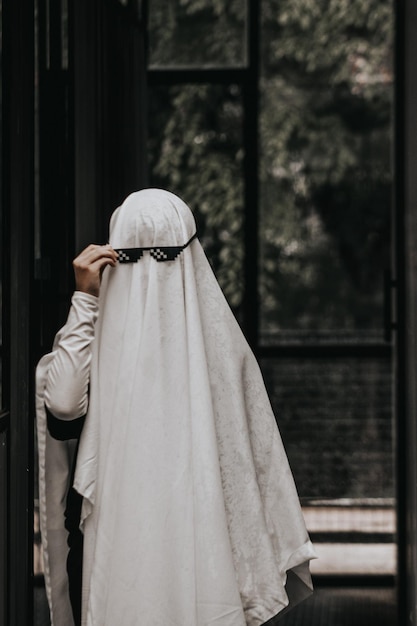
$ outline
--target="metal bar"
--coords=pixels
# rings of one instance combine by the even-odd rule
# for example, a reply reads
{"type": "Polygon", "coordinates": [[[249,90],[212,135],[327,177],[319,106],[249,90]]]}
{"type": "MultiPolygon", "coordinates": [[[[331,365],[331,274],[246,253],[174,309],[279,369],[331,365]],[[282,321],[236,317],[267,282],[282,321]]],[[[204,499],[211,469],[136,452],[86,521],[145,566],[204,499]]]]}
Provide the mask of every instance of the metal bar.
{"type": "Polygon", "coordinates": [[[3,110],[3,173],[4,187],[3,206],[8,215],[9,265],[10,297],[7,305],[10,317],[10,427],[8,433],[9,484],[8,511],[8,609],[7,626],[29,626],[33,621],[33,592],[31,583],[33,556],[33,417],[31,400],[30,331],[30,286],[32,252],[33,178],[34,167],[33,156],[34,130],[34,16],[33,3],[22,0],[3,0],[3,83],[4,87],[3,110]]]}
{"type": "MultiPolygon", "coordinates": [[[[417,617],[415,584],[417,579],[417,560],[414,521],[416,513],[415,480],[416,475],[415,456],[416,433],[415,426],[415,415],[409,414],[414,401],[415,387],[412,357],[409,353],[409,343],[413,333],[408,338],[406,328],[408,307],[406,285],[406,257],[407,253],[406,230],[407,211],[415,210],[409,205],[406,209],[407,195],[407,171],[410,175],[410,168],[415,167],[415,162],[405,162],[408,149],[406,138],[413,129],[407,127],[406,116],[416,114],[410,109],[417,104],[415,97],[413,103],[407,99],[407,88],[414,84],[415,34],[412,30],[413,21],[412,16],[416,19],[414,3],[410,0],[399,0],[392,5],[395,13],[395,56],[394,131],[394,165],[395,255],[396,275],[398,283],[396,293],[397,317],[398,327],[396,337],[396,418],[395,422],[396,438],[397,535],[398,591],[397,599],[399,624],[414,623],[417,617]],[[411,520],[411,528],[407,523],[411,520]]],[[[409,320],[415,331],[415,321],[409,320]]]]}
{"type": "MultiPolygon", "coordinates": [[[[382,588],[396,588],[396,581],[395,576],[388,574],[316,574],[312,576],[314,588],[351,588],[358,587],[362,589],[375,587],[382,588]]],[[[408,622],[398,622],[399,625],[405,624],[408,622]]]]}
{"type": "Polygon", "coordinates": [[[9,588],[8,572],[9,564],[9,554],[8,537],[9,533],[8,506],[8,493],[9,473],[8,468],[9,464],[8,443],[8,435],[7,428],[0,430],[0,624],[8,624],[7,611],[9,588]]]}
{"type": "Polygon", "coordinates": [[[396,539],[395,533],[389,532],[380,532],[374,531],[370,532],[354,531],[341,531],[337,530],[328,531],[324,530],[322,531],[310,531],[309,534],[311,540],[314,544],[325,543],[363,544],[391,544],[395,543],[396,539]]]}
{"type": "Polygon", "coordinates": [[[248,22],[247,35],[247,51],[249,68],[245,75],[245,81],[243,87],[244,117],[244,169],[245,203],[244,240],[245,247],[244,262],[243,330],[249,343],[256,351],[258,345],[259,329],[259,292],[258,288],[259,248],[259,153],[258,136],[259,114],[259,2],[255,0],[247,0],[247,18],[248,22]]]}
{"type": "Polygon", "coordinates": [[[3,411],[0,415],[0,433],[4,432],[9,428],[10,424],[10,415],[9,411],[3,411]]]}
{"type": "MultiPolygon", "coordinates": [[[[73,3],[67,5],[66,0],[61,0],[57,3],[49,2],[49,29],[44,33],[45,0],[39,0],[39,37],[38,100],[37,118],[38,136],[37,200],[38,204],[36,231],[37,235],[36,288],[32,318],[33,328],[31,332],[32,343],[37,353],[35,359],[50,348],[56,328],[63,323],[66,313],[66,307],[59,307],[59,300],[63,294],[68,295],[72,289],[72,275],[70,264],[74,252],[73,237],[73,123],[72,74],[62,67],[62,63],[67,61],[68,42],[65,43],[66,52],[63,58],[63,11],[67,8],[72,9],[73,3]],[[42,51],[45,41],[50,41],[50,66],[45,68],[42,51]],[[50,293],[55,297],[45,306],[50,293]],[[60,237],[55,236],[59,230],[60,237]]],[[[67,13],[65,19],[65,31],[69,27],[67,13]]]]}
{"type": "Polygon", "coordinates": [[[62,16],[61,0],[49,0],[49,28],[47,34],[49,45],[49,69],[56,70],[61,70],[62,66],[62,44],[61,40],[62,36],[62,26],[61,22],[62,16]]]}
{"type": "Polygon", "coordinates": [[[392,317],[393,299],[393,289],[396,289],[398,284],[397,281],[392,279],[391,270],[389,269],[384,271],[384,285],[383,289],[384,297],[384,338],[387,343],[392,342],[392,331],[397,330],[398,324],[394,322],[392,317]]]}
{"type": "Polygon", "coordinates": [[[393,352],[391,345],[383,343],[379,344],[350,345],[337,344],[329,345],[303,345],[259,346],[257,350],[257,356],[260,358],[306,358],[310,359],[353,358],[376,358],[387,359],[391,358],[393,352]]]}
{"type": "Polygon", "coordinates": [[[144,59],[145,69],[147,73],[147,80],[149,85],[149,74],[151,73],[148,68],[149,68],[149,0],[138,0],[140,3],[139,17],[142,21],[144,42],[143,44],[144,52],[144,59]]]}
{"type": "Polygon", "coordinates": [[[148,83],[150,86],[161,85],[172,85],[192,83],[197,84],[246,84],[250,79],[250,73],[247,68],[219,68],[201,67],[195,68],[187,67],[163,68],[159,69],[150,67],[147,73],[148,83]]]}
{"type": "Polygon", "coordinates": [[[68,69],[69,57],[69,13],[68,0],[62,0],[61,9],[61,68],[65,70],[68,69]]]}

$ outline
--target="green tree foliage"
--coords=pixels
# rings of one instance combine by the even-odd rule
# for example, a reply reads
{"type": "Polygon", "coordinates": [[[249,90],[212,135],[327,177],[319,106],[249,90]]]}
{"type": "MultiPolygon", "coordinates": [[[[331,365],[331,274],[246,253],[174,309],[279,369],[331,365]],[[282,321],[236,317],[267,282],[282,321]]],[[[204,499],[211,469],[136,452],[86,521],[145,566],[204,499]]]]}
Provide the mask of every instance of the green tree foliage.
{"type": "Polygon", "coordinates": [[[239,89],[234,86],[185,85],[177,87],[153,89],[150,101],[150,147],[152,184],[169,189],[181,196],[194,210],[200,238],[231,306],[237,309],[240,303],[242,294],[242,260],[243,254],[242,231],[243,183],[241,167],[243,156],[241,136],[242,113],[239,89]]]}
{"type": "Polygon", "coordinates": [[[243,65],[245,58],[245,0],[151,0],[149,21],[150,31],[150,64],[157,66],[224,66],[243,65]]]}
{"type": "MultiPolygon", "coordinates": [[[[382,271],[389,263],[391,186],[392,4],[386,0],[262,0],[261,11],[260,124],[260,188],[261,194],[260,255],[261,334],[265,342],[280,341],[367,340],[382,336],[382,271]]],[[[390,364],[380,360],[286,360],[264,359],[262,367],[301,495],[313,497],[383,497],[392,495],[390,397],[390,364]]],[[[227,298],[237,312],[242,298],[243,222],[244,199],[242,126],[243,120],[242,99],[239,86],[181,85],[151,89],[149,105],[149,152],[152,184],[170,189],[182,196],[195,211],[200,236],[227,298]]],[[[244,2],[223,0],[151,0],[151,62],[154,66],[179,65],[241,64],[243,55],[244,2]]]]}
{"type": "MultiPolygon", "coordinates": [[[[362,330],[369,339],[371,330],[381,325],[382,269],[388,264],[391,178],[390,163],[392,74],[392,6],[388,0],[267,0],[261,3],[261,114],[260,121],[261,169],[261,329],[269,335],[293,329],[304,334],[322,333],[329,329],[357,336],[362,330]]],[[[152,90],[150,104],[150,149],[152,184],[168,188],[180,195],[194,208],[209,256],[228,299],[236,309],[242,298],[242,229],[243,210],[241,94],[237,86],[188,85],[152,90]]],[[[243,62],[244,3],[237,1],[179,0],[153,0],[150,6],[152,65],[229,65],[243,62]]]]}
{"type": "Polygon", "coordinates": [[[331,0],[323,3],[316,0],[285,1],[264,3],[263,23],[261,144],[262,148],[262,238],[263,266],[262,283],[263,321],[266,329],[296,328],[300,330],[344,329],[350,331],[369,330],[381,325],[382,271],[388,266],[391,174],[390,170],[392,57],[392,8],[390,2],[371,0],[331,0]]]}

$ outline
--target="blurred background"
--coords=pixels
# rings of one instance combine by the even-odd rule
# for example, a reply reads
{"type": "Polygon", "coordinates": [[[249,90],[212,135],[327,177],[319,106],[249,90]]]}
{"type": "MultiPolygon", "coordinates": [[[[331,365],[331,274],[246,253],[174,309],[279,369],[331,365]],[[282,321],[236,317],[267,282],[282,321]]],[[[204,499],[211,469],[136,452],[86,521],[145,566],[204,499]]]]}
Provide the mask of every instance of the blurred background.
{"type": "Polygon", "coordinates": [[[416,624],[415,470],[416,431],[415,367],[416,363],[415,269],[417,248],[415,168],[417,156],[413,69],[416,9],[409,0],[155,0],[1,0],[2,135],[2,408],[0,429],[0,622],[12,626],[49,624],[44,591],[38,515],[36,453],[33,424],[33,375],[36,361],[51,348],[53,336],[66,317],[73,285],[71,260],[89,242],[106,242],[109,215],[131,191],[149,186],[166,188],[183,198],[195,214],[200,239],[228,301],[259,360],[298,489],[308,527],[319,557],[311,564],[317,594],[282,620],[283,625],[416,624]]]}

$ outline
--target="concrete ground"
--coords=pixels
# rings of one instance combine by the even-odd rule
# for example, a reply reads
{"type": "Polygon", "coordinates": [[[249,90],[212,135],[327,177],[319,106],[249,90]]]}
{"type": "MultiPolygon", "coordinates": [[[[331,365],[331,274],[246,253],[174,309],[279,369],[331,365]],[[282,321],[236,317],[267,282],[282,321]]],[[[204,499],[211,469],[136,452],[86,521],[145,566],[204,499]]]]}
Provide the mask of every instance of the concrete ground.
{"type": "MultiPolygon", "coordinates": [[[[303,507],[304,516],[318,556],[311,564],[311,570],[316,582],[313,595],[278,620],[272,621],[267,625],[292,626],[397,626],[396,607],[396,592],[394,588],[386,585],[386,577],[396,576],[395,509],[385,506],[354,506],[348,502],[332,506],[328,504],[303,507]],[[350,576],[362,578],[363,582],[354,586],[349,581],[350,576]],[[344,575],[346,583],[329,584],[333,577],[343,579],[344,575]],[[367,585],[367,576],[372,576],[372,586],[367,585]],[[378,575],[381,575],[381,585],[378,586],[378,575]]],[[[34,626],[50,626],[44,588],[35,586],[35,615],[34,626]]],[[[35,547],[35,562],[39,572],[42,566],[40,547],[35,547]]]]}
{"type": "Polygon", "coordinates": [[[396,595],[394,588],[357,587],[353,588],[318,588],[315,591],[312,596],[275,622],[281,626],[397,626],[396,605],[396,595]]]}
{"type": "MultiPolygon", "coordinates": [[[[318,587],[310,598],[294,608],[285,615],[281,619],[269,622],[268,626],[310,626],[397,626],[395,589],[389,588],[362,587],[346,588],[326,588],[318,587]]],[[[49,616],[43,589],[35,589],[35,615],[34,626],[50,626],[49,616]]],[[[137,626],[149,626],[141,623],[139,618],[137,626]]]]}

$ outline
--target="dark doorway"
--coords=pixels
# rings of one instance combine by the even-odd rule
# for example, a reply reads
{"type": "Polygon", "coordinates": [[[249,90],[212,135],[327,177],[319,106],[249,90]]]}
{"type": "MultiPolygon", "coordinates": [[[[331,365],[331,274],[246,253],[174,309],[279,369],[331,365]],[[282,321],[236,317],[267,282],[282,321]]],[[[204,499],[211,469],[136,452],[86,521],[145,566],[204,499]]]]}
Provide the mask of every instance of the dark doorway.
{"type": "MultiPolygon", "coordinates": [[[[390,606],[398,589],[402,624],[410,613],[415,624],[416,532],[415,397],[416,342],[415,313],[415,124],[416,96],[413,77],[416,17],[411,2],[379,2],[329,3],[325,12],[318,3],[237,1],[180,5],[176,13],[169,1],[38,0],[33,8],[18,0],[1,0],[2,54],[2,321],[0,445],[0,619],[13,626],[32,623],[33,543],[33,370],[38,357],[49,350],[53,335],[65,317],[72,288],[71,259],[88,241],[105,242],[108,215],[127,193],[148,184],[166,187],[184,197],[196,212],[199,234],[230,303],[262,365],[313,538],[323,557],[312,567],[319,590],[309,606],[317,614],[345,601],[344,587],[350,585],[362,606],[390,606]]],[[[43,583],[35,550],[35,584],[43,583]]]]}

